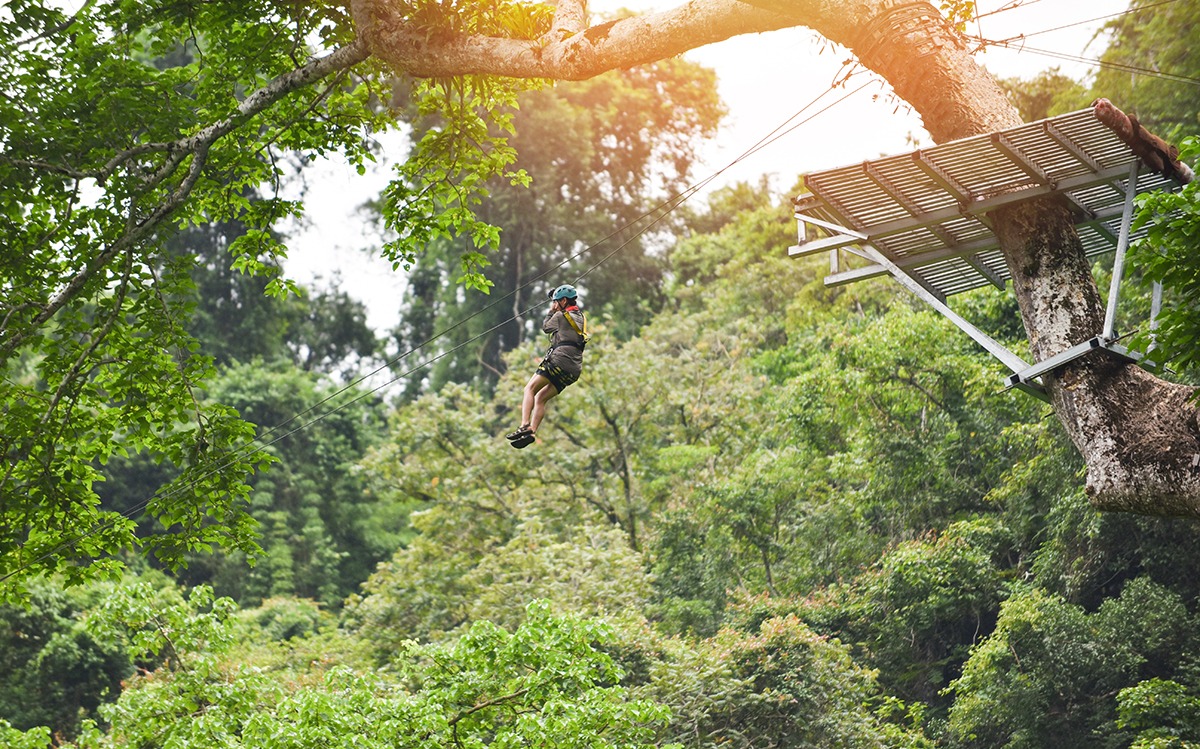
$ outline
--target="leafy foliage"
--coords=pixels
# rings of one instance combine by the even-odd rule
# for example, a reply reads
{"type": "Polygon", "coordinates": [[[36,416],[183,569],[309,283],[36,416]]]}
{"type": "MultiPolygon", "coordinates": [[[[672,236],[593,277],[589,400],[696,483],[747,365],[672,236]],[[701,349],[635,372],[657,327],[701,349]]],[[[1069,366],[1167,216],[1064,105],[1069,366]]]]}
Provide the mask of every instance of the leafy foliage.
{"type": "Polygon", "coordinates": [[[1121,689],[1137,684],[1141,679],[1170,676],[1177,665],[1180,650],[1191,645],[1189,618],[1180,598],[1159,586],[1141,579],[1130,582],[1119,598],[1108,600],[1093,614],[1035,589],[1015,596],[1003,603],[995,634],[975,652],[952,688],[958,696],[951,712],[950,730],[967,745],[1021,747],[1068,746],[1085,744],[1094,730],[1116,718],[1116,695],[1121,689]]]}
{"type": "MultiPolygon", "coordinates": [[[[259,747],[343,746],[400,747],[519,745],[649,747],[655,727],[668,716],[664,707],[633,696],[617,683],[623,674],[598,647],[613,637],[607,625],[585,619],[552,616],[545,604],[531,604],[525,624],[511,632],[480,621],[452,646],[420,646],[411,642],[395,655],[395,675],[357,673],[342,665],[303,666],[272,674],[237,663],[233,601],[213,597],[209,589],[197,588],[187,597],[142,586],[121,589],[94,611],[89,625],[99,635],[126,642],[131,656],[162,658],[166,665],[136,678],[117,702],[100,709],[111,726],[106,732],[89,723],[73,746],[96,749],[133,744],[254,746],[259,747]]],[[[27,745],[37,747],[38,731],[16,737],[27,745]]]]}
{"type": "MultiPolygon", "coordinates": [[[[608,313],[610,334],[626,338],[643,324],[660,301],[663,262],[653,253],[653,240],[673,223],[651,224],[663,218],[663,210],[646,217],[654,203],[683,188],[703,139],[712,135],[720,116],[713,72],[685,60],[673,59],[633,69],[612,72],[584,82],[565,82],[517,95],[511,121],[514,164],[528,179],[519,182],[497,177],[482,184],[477,213],[483,219],[504,228],[503,234],[465,243],[448,235],[430,242],[415,259],[404,302],[405,314],[396,336],[400,350],[412,349],[439,334],[436,344],[421,351],[426,360],[440,354],[430,367],[408,377],[408,397],[455,382],[491,389],[505,368],[503,354],[540,335],[540,310],[530,313],[530,301],[544,299],[544,289],[587,272],[583,287],[588,314],[608,313]],[[476,254],[494,244],[487,284],[493,299],[461,294],[455,281],[464,268],[464,253],[476,254]]],[[[401,111],[426,138],[441,137],[443,118],[422,105],[401,111]]]]}
{"type": "Polygon", "coordinates": [[[1120,728],[1138,731],[1137,740],[1130,746],[1134,749],[1150,749],[1173,746],[1188,749],[1195,747],[1200,740],[1200,700],[1183,685],[1173,681],[1154,678],[1124,689],[1118,694],[1119,714],[1117,723],[1120,728]]]}
{"type": "Polygon", "coordinates": [[[368,494],[355,465],[379,439],[383,426],[377,398],[359,388],[340,387],[328,379],[289,368],[266,369],[257,362],[225,369],[212,384],[209,397],[237,409],[241,417],[263,427],[258,444],[274,459],[270,470],[250,481],[249,512],[262,526],[263,561],[247,573],[244,553],[195,558],[185,578],[194,584],[211,583],[243,603],[256,603],[269,596],[292,595],[315,599],[327,605],[337,605],[399,541],[385,526],[394,509],[379,504],[368,494]]]}
{"type": "Polygon", "coordinates": [[[1089,97],[1089,93],[1081,83],[1064,74],[1057,67],[1040,73],[1030,80],[1006,79],[999,81],[1010,100],[1016,106],[1024,121],[1031,122],[1084,108],[1096,97],[1089,97]]]}
{"type": "Polygon", "coordinates": [[[722,630],[713,638],[697,642],[676,639],[648,642],[634,634],[628,635],[632,649],[643,657],[646,684],[638,689],[672,705],[673,719],[661,739],[692,747],[772,747],[783,746],[912,747],[928,747],[920,732],[891,720],[905,709],[899,703],[880,700],[874,673],[856,664],[844,644],[818,635],[793,615],[765,620],[753,631],[722,630]]]}
{"type": "MultiPolygon", "coordinates": [[[[1200,367],[1200,291],[1200,263],[1196,262],[1194,249],[1200,230],[1200,204],[1196,182],[1192,182],[1179,192],[1158,191],[1138,196],[1136,226],[1146,230],[1146,235],[1135,243],[1131,257],[1144,272],[1144,280],[1160,282],[1168,295],[1157,320],[1157,329],[1143,331],[1138,337],[1138,344],[1147,349],[1152,345],[1160,357],[1178,372],[1195,375],[1200,367]]],[[[1200,153],[1200,138],[1193,137],[1184,141],[1181,159],[1193,162],[1200,153]]]]}
{"type": "Polygon", "coordinates": [[[83,613],[94,605],[101,591],[78,589],[69,593],[58,590],[55,584],[40,580],[32,589],[27,605],[20,607],[10,605],[0,608],[0,666],[7,676],[0,688],[0,712],[14,728],[29,730],[39,726],[49,727],[55,734],[71,737],[78,733],[81,720],[86,717],[96,718],[98,705],[118,697],[121,681],[132,673],[132,663],[121,648],[88,632],[81,621],[83,613]]]}
{"type": "Polygon", "coordinates": [[[281,298],[267,293],[267,286],[283,272],[274,262],[266,263],[255,276],[231,268],[227,248],[247,232],[242,222],[232,221],[190,227],[173,236],[166,245],[172,254],[191,264],[192,287],[183,288],[188,295],[182,302],[191,310],[185,327],[219,368],[260,359],[268,362],[287,361],[309,371],[349,375],[377,349],[375,334],[367,325],[365,306],[336,284],[327,289],[308,289],[297,287],[297,294],[281,298]]]}
{"type": "MultiPolygon", "coordinates": [[[[367,106],[368,86],[351,84],[343,70],[355,60],[352,52],[316,61],[305,40],[346,41],[344,11],[320,3],[289,6],[218,2],[86,3],[70,18],[53,4],[20,0],[0,14],[5,90],[0,106],[0,178],[7,187],[0,199],[0,240],[7,249],[0,271],[0,368],[6,380],[0,422],[6,466],[3,478],[4,530],[0,537],[0,575],[60,570],[72,581],[111,573],[117,566],[110,553],[139,546],[174,567],[191,551],[216,545],[252,552],[251,524],[244,512],[245,476],[262,467],[263,457],[245,451],[252,430],[226,406],[200,403],[199,388],[214,370],[189,333],[192,256],[173,254],[164,245],[174,231],[215,221],[238,221],[247,229],[227,247],[235,270],[269,274],[285,251],[270,228],[276,221],[299,212],[299,204],[279,196],[285,172],[277,154],[291,150],[341,150],[355,164],[369,158],[360,128],[383,125],[367,106]],[[93,490],[102,463],[130,452],[173,465],[178,476],[145,504],[162,528],[136,539],[131,519],[103,510],[93,490]],[[308,91],[308,84],[332,72],[333,78],[308,91]],[[246,194],[262,188],[254,202],[246,194]]],[[[291,285],[276,275],[265,286],[269,294],[286,295],[291,285]]],[[[21,597],[19,578],[11,578],[0,595],[21,597]]]]}
{"type": "Polygon", "coordinates": [[[438,124],[425,130],[414,147],[412,156],[397,167],[397,175],[383,195],[383,215],[386,227],[395,235],[382,247],[383,256],[391,261],[394,269],[411,268],[421,250],[433,240],[469,239],[471,248],[458,255],[459,274],[454,284],[488,293],[493,284],[482,272],[492,262],[480,251],[498,247],[499,229],[478,217],[476,211],[489,192],[487,182],[493,178],[502,178],[514,185],[528,185],[528,176],[522,171],[509,169],[517,155],[503,134],[513,133],[511,108],[516,106],[516,91],[525,85],[506,81],[457,79],[450,81],[420,81],[412,94],[417,111],[423,116],[437,116],[438,124]]]}

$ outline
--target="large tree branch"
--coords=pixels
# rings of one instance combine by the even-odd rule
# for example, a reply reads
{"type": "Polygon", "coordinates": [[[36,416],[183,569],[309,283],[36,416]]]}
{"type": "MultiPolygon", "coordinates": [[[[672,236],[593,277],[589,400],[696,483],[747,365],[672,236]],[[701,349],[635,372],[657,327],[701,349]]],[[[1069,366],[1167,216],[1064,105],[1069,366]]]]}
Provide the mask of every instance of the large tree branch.
{"type": "Polygon", "coordinates": [[[954,30],[931,3],[908,0],[744,0],[748,4],[765,11],[789,15],[828,39],[849,48],[861,63],[882,76],[902,99],[911,104],[936,143],[1020,125],[1022,120],[991,75],[975,62],[962,36],[954,30]]]}
{"type": "Polygon", "coordinates": [[[852,50],[864,65],[883,74],[896,91],[922,115],[934,140],[943,141],[1020,124],[1019,115],[1004,97],[994,79],[971,59],[967,45],[930,4],[899,0],[694,0],[666,11],[617,20],[577,31],[579,0],[562,0],[558,6],[553,30],[542,39],[528,40],[433,33],[406,20],[393,0],[352,0],[351,7],[360,36],[367,38],[373,53],[398,71],[425,77],[485,74],[517,78],[586,79],[606,71],[645,64],[740,35],[804,26],[852,50]],[[901,64],[905,61],[935,55],[944,62],[930,79],[927,68],[901,64]]]}
{"type": "Polygon", "coordinates": [[[558,38],[555,33],[572,32],[573,20],[558,26],[564,7],[560,6],[554,31],[538,40],[434,34],[407,21],[390,0],[353,0],[351,5],[359,35],[369,41],[372,53],[400,72],[426,77],[484,74],[516,78],[550,78],[560,80],[583,80],[609,70],[628,68],[675,56],[697,47],[747,33],[768,31],[798,25],[797,19],[732,0],[694,0],[672,10],[605,23],[558,38]]]}

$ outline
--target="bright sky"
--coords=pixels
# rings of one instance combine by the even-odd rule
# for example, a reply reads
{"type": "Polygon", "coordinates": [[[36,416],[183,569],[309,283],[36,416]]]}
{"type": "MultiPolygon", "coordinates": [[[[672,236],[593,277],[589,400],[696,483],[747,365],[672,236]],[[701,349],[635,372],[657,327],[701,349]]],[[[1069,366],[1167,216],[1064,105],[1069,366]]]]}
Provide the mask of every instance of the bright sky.
{"type": "MultiPolygon", "coordinates": [[[[806,29],[789,29],[732,39],[688,53],[688,57],[718,71],[720,93],[730,113],[718,137],[706,149],[704,162],[694,175],[697,182],[722,169],[828,89],[848,55],[806,29]]],[[[313,168],[308,206],[309,226],[292,237],[287,272],[299,282],[322,285],[337,275],[346,291],[367,302],[370,323],[380,331],[396,326],[404,283],[403,275],[361,249],[377,241],[372,227],[364,227],[354,207],[377,194],[389,177],[386,165],[360,178],[350,166],[328,161],[313,168]]],[[[769,173],[776,190],[788,190],[802,173],[911,150],[910,135],[922,146],[931,144],[918,119],[881,84],[873,84],[722,173],[712,186],[756,180],[769,173]]],[[[1098,57],[1106,40],[1092,38],[1105,21],[1127,9],[1130,0],[978,0],[978,21],[972,23],[968,33],[998,41],[1026,34],[1026,51],[990,46],[977,57],[996,76],[1030,78],[1043,70],[1058,66],[1064,74],[1082,80],[1093,68],[1034,52],[1032,48],[1088,58],[1098,57]]],[[[639,11],[671,8],[678,3],[664,0],[592,0],[595,13],[624,6],[639,11]]],[[[848,88],[828,93],[805,117],[858,86],[866,74],[859,74],[848,88]]]]}

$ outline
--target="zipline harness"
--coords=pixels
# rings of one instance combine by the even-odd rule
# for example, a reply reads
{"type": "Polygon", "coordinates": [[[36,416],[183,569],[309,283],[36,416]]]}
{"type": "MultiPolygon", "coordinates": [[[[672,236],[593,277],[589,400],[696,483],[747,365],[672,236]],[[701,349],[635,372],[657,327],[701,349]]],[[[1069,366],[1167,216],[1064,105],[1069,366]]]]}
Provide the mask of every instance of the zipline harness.
{"type": "Polygon", "coordinates": [[[563,341],[551,347],[551,350],[561,346],[576,347],[583,350],[590,340],[590,334],[587,330],[587,322],[585,314],[576,307],[563,311],[563,316],[579,336],[582,340],[582,343],[573,341],[563,341]],[[583,321],[582,329],[571,314],[572,311],[578,312],[583,321]]]}

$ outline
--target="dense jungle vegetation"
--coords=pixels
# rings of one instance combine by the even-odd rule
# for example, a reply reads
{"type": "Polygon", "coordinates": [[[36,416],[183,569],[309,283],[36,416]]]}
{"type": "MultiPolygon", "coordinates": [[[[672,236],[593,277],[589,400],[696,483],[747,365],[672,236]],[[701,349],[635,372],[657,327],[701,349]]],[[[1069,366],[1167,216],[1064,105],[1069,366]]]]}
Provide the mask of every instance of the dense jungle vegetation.
{"type": "MultiPolygon", "coordinates": [[[[213,362],[197,396],[257,424],[267,464],[251,477],[244,499],[255,541],[177,549],[183,567],[143,554],[123,556],[124,570],[82,581],[51,575],[26,580],[20,599],[0,608],[0,747],[660,747],[894,747],[1172,749],[1200,748],[1200,522],[1094,512],[1083,493],[1080,459],[1043,402],[1001,389],[1001,368],[952,326],[883,280],[832,290],[822,285],[825,259],[788,260],[795,233],[789,200],[763,183],[723,187],[668,214],[650,208],[691,181],[699,142],[714,135],[723,112],[712,71],[675,60],[522,94],[511,141],[530,186],[495,179],[478,212],[503,229],[485,295],[458,285],[460,243],[438,237],[412,262],[398,329],[374,332],[353,289],[334,287],[268,295],[274,276],[231,271],[229,250],[253,229],[234,219],[175,232],[168,247],[185,281],[165,288],[189,309],[185,332],[213,362]],[[501,436],[517,423],[522,386],[541,356],[545,289],[577,278],[594,332],[581,381],[552,402],[537,445],[513,451],[501,436]],[[398,384],[381,390],[358,378],[381,366],[398,384]],[[589,253],[578,252],[616,227],[625,227],[589,253]]],[[[1035,81],[1006,82],[1027,119],[1078,109],[1101,94],[1138,111],[1149,127],[1178,141],[1199,130],[1200,93],[1193,87],[1106,69],[1082,83],[1050,70],[1035,81]]],[[[1200,1],[1115,20],[1106,61],[1200,77],[1200,57],[1186,44],[1200,1]]],[[[152,528],[140,510],[184,462],[152,461],[134,443],[94,462],[101,505],[152,528]]],[[[984,290],[955,299],[955,306],[1011,347],[1025,340],[1013,298],[984,290]]],[[[417,101],[391,103],[418,136],[439,124],[417,101]]],[[[1134,328],[1149,308],[1148,290],[1132,288],[1125,325],[1134,328]]],[[[5,381],[36,380],[36,361],[10,362],[5,381]]]]}

